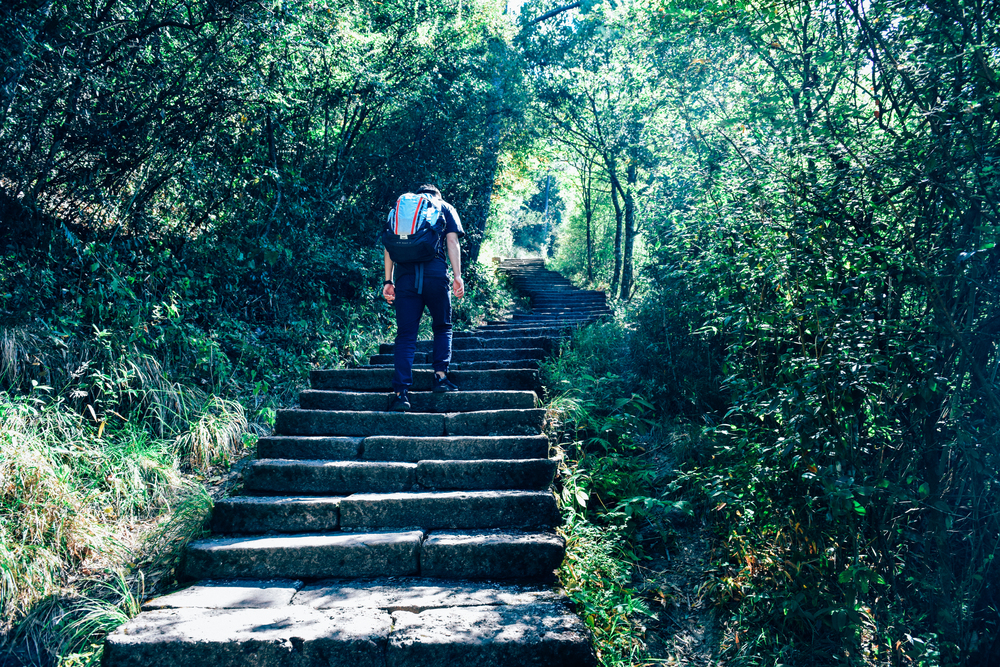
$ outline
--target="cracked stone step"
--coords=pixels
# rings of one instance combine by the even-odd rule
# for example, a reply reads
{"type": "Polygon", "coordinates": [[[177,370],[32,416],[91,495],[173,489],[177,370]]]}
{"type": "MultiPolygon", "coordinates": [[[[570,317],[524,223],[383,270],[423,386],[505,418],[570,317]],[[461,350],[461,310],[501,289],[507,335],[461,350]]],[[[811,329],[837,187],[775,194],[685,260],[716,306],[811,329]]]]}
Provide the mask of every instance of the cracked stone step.
{"type": "MultiPolygon", "coordinates": [[[[528,409],[536,407],[537,397],[532,391],[460,391],[444,393],[422,392],[411,392],[409,396],[413,411],[442,413],[505,409],[528,409]]],[[[354,392],[319,390],[307,390],[300,393],[299,399],[300,407],[307,410],[362,411],[377,411],[385,409],[389,401],[387,393],[354,392]]]]}
{"type": "MultiPolygon", "coordinates": [[[[210,579],[200,581],[183,589],[145,601],[141,608],[143,612],[161,609],[190,608],[235,609],[259,609],[283,607],[292,604],[297,593],[304,588],[303,580],[285,579],[210,579]]],[[[485,602],[482,604],[499,604],[495,602],[485,602]]]]}
{"type": "Polygon", "coordinates": [[[440,490],[545,489],[551,484],[557,464],[548,458],[534,459],[454,460],[422,460],[416,463],[370,461],[321,461],[277,459],[254,461],[245,472],[244,488],[248,493],[290,495],[333,494],[342,495],[365,492],[387,493],[409,491],[417,487],[440,490]]]}
{"type": "Polygon", "coordinates": [[[442,665],[480,667],[522,666],[553,667],[589,667],[596,664],[585,625],[562,604],[543,604],[515,605],[433,609],[417,613],[406,611],[393,612],[386,667],[438,667],[442,665]]]}
{"type": "Polygon", "coordinates": [[[102,663],[103,667],[174,667],[208,665],[215,667],[306,667],[385,667],[392,620],[388,612],[372,609],[345,609],[317,610],[302,606],[286,606],[272,609],[204,609],[194,608],[166,609],[144,612],[107,636],[102,663]]]}
{"type": "Polygon", "coordinates": [[[426,530],[440,529],[529,528],[553,527],[561,522],[554,496],[548,491],[498,491],[409,492],[384,494],[361,493],[341,498],[257,497],[227,499],[216,504],[212,518],[212,530],[218,534],[260,534],[274,532],[296,532],[295,526],[303,526],[298,532],[332,532],[339,528],[348,531],[411,527],[426,530]]]}
{"type": "Polygon", "coordinates": [[[343,436],[394,435],[427,436],[462,435],[527,435],[540,433],[546,410],[540,408],[522,409],[485,410],[442,414],[413,412],[408,413],[319,410],[278,410],[274,429],[276,434],[305,436],[314,435],[343,436]]]}
{"type": "Polygon", "coordinates": [[[388,532],[302,534],[278,536],[208,538],[191,543],[186,550],[183,567],[184,574],[188,579],[251,578],[317,579],[339,577],[408,576],[419,572],[419,554],[424,535],[421,531],[388,532]]]}
{"type": "Polygon", "coordinates": [[[569,609],[563,600],[547,592],[507,587],[434,586],[422,579],[423,586],[403,587],[381,595],[356,588],[339,590],[352,595],[349,605],[288,605],[260,608],[223,608],[180,606],[146,611],[111,633],[106,640],[102,665],[109,667],[212,665],[216,667],[317,667],[441,667],[505,667],[510,666],[593,667],[596,663],[584,624],[569,609]],[[375,599],[382,599],[389,609],[363,603],[375,599]],[[497,604],[460,604],[477,599],[497,604]],[[440,605],[440,601],[454,601],[459,604],[440,605]],[[412,608],[393,608],[409,604],[412,608]]]}
{"type": "Polygon", "coordinates": [[[489,582],[450,581],[423,578],[377,579],[355,581],[329,580],[302,587],[293,595],[292,604],[309,606],[315,609],[331,609],[355,607],[419,613],[428,609],[549,603],[567,604],[568,600],[565,595],[547,586],[529,585],[502,585],[489,582]]]}
{"type": "MultiPolygon", "coordinates": [[[[313,389],[323,390],[376,391],[391,392],[392,368],[352,369],[316,370],[310,372],[311,385],[313,389]]],[[[501,370],[455,371],[449,373],[450,379],[465,391],[524,390],[534,391],[538,384],[537,372],[532,370],[514,369],[499,369],[501,370]]],[[[433,386],[433,370],[414,369],[412,391],[430,391],[433,386]]]]}
{"type": "Polygon", "coordinates": [[[429,437],[395,436],[370,436],[366,438],[311,436],[264,436],[257,441],[258,459],[341,460],[363,459],[373,461],[393,461],[416,462],[422,460],[519,459],[546,458],[548,454],[548,440],[543,434],[522,436],[451,436],[429,437]]]}
{"type": "Polygon", "coordinates": [[[142,611],[190,608],[213,609],[263,609],[299,605],[319,610],[353,608],[419,612],[429,609],[449,607],[516,605],[547,603],[568,604],[568,598],[563,593],[545,585],[501,584],[489,582],[455,581],[414,577],[401,578],[347,579],[329,579],[306,585],[302,580],[286,579],[217,579],[203,580],[180,590],[143,602],[142,611]]]}

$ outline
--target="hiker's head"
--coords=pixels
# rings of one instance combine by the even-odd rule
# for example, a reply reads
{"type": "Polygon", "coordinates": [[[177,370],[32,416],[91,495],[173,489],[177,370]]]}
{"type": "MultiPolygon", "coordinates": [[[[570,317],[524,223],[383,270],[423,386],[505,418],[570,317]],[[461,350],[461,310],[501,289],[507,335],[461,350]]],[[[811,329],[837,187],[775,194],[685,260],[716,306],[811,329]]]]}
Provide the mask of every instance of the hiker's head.
{"type": "Polygon", "coordinates": [[[439,190],[435,185],[431,184],[423,184],[416,189],[415,194],[428,194],[434,197],[438,198],[442,198],[441,192],[439,190]]]}

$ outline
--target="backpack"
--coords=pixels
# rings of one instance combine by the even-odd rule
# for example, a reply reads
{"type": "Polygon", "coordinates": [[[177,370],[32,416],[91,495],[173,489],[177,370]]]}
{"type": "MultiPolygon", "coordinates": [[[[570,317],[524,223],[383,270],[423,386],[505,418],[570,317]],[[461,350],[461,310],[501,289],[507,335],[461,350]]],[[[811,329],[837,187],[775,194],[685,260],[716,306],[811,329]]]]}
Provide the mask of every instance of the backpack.
{"type": "Polygon", "coordinates": [[[403,264],[416,264],[417,292],[422,294],[423,264],[432,260],[437,256],[445,225],[441,209],[429,194],[418,194],[406,193],[399,197],[394,207],[390,210],[386,228],[382,235],[382,242],[392,261],[403,264]]]}

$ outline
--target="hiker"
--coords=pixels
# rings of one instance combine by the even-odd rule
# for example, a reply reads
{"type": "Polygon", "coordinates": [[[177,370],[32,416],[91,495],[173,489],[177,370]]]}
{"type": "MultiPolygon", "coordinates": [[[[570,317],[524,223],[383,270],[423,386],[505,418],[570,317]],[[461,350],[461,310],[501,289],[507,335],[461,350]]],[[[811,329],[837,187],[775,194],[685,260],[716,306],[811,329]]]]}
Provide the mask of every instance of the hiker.
{"type": "MultiPolygon", "coordinates": [[[[461,254],[459,239],[465,235],[458,213],[452,205],[444,201],[437,186],[426,184],[419,187],[414,194],[429,197],[431,206],[441,212],[437,224],[443,222],[442,239],[432,260],[421,263],[393,262],[387,249],[384,256],[385,277],[383,295],[387,302],[395,305],[397,329],[394,352],[393,394],[390,398],[389,411],[407,411],[411,407],[408,395],[412,382],[412,372],[419,325],[425,306],[432,317],[434,341],[433,348],[434,392],[449,392],[459,390],[447,377],[452,350],[451,299],[449,291],[446,258],[450,262],[454,276],[450,289],[457,299],[464,296],[464,282],[461,276],[461,254]]],[[[398,201],[390,216],[390,220],[400,205],[398,201]]]]}

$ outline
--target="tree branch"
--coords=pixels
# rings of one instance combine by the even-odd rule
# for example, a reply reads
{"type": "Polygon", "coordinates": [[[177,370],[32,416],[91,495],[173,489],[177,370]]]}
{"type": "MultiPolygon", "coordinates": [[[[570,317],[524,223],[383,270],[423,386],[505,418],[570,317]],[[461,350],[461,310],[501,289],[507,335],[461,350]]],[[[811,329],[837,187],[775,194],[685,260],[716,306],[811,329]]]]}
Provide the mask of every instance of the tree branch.
{"type": "Polygon", "coordinates": [[[578,0],[575,2],[561,6],[548,11],[528,22],[522,32],[526,31],[530,27],[538,23],[553,17],[564,12],[579,7],[582,1],[578,0]]]}

